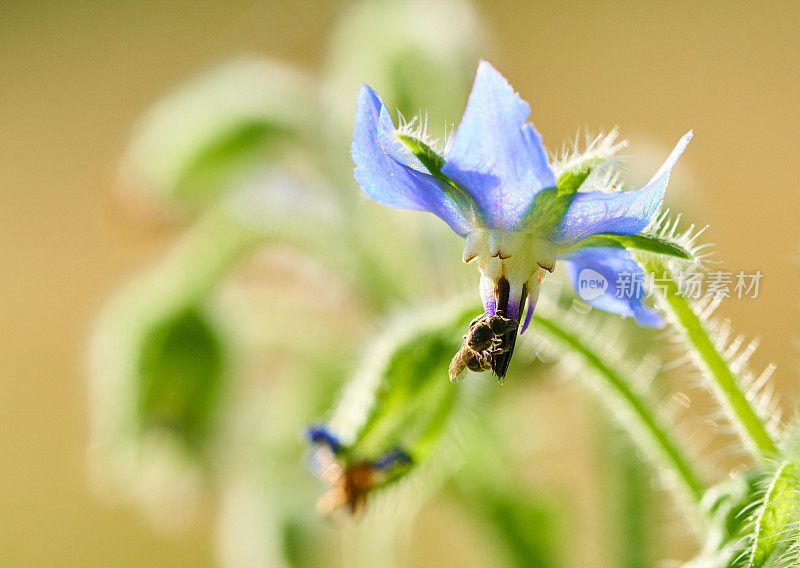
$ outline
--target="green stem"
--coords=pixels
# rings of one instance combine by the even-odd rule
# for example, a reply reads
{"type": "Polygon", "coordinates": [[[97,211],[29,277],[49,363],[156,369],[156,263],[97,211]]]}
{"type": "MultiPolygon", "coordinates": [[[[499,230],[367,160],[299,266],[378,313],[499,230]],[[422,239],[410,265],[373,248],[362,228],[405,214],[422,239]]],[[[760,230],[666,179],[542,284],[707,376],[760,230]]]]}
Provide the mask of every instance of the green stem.
{"type": "Polygon", "coordinates": [[[666,284],[659,286],[659,295],[663,300],[662,305],[672,317],[672,321],[688,343],[696,356],[696,362],[710,382],[714,393],[737,427],[748,448],[757,460],[771,459],[778,453],[777,445],[740,386],[740,379],[730,367],[724,356],[717,348],[709,330],[693,308],[688,299],[679,293],[679,289],[667,267],[655,258],[647,262],[647,269],[654,274],[662,274],[666,277],[660,280],[666,284]]]}
{"type": "Polygon", "coordinates": [[[647,403],[631,389],[629,383],[620,372],[607,363],[600,355],[578,336],[568,331],[551,319],[536,312],[533,317],[537,331],[544,332],[559,343],[580,355],[589,367],[611,387],[611,391],[628,410],[638,423],[638,428],[652,441],[666,465],[676,474],[695,505],[699,505],[705,491],[706,487],[691,462],[666,430],[659,422],[647,403]]]}

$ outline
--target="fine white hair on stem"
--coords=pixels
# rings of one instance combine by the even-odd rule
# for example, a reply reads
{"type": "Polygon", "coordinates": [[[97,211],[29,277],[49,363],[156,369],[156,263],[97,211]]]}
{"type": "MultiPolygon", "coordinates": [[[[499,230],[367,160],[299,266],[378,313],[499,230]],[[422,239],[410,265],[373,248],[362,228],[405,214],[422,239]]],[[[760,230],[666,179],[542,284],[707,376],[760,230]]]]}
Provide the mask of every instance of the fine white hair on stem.
{"type": "Polygon", "coordinates": [[[537,307],[531,334],[522,337],[520,351],[534,349],[546,359],[554,360],[565,370],[568,376],[578,378],[602,396],[622,428],[628,432],[632,439],[653,462],[660,479],[673,480],[666,485],[675,486],[674,479],[681,479],[683,501],[697,501],[702,497],[704,472],[698,468],[699,460],[689,454],[682,439],[676,436],[674,425],[664,418],[675,414],[671,411],[661,411],[660,397],[654,387],[656,378],[661,376],[661,365],[657,358],[634,356],[628,344],[625,321],[604,314],[587,312],[576,305],[572,310],[563,308],[563,302],[553,302],[544,294],[537,307]]]}
{"type": "Polygon", "coordinates": [[[774,368],[771,364],[761,372],[754,372],[749,363],[758,346],[758,339],[748,340],[742,335],[734,333],[730,320],[715,315],[724,297],[721,293],[695,297],[682,293],[676,275],[683,270],[695,271],[703,269],[703,264],[709,262],[710,253],[707,245],[699,244],[699,238],[705,230],[692,226],[682,229],[680,216],[670,217],[667,211],[655,218],[646,232],[651,235],[677,244],[687,251],[693,262],[687,267],[686,261],[667,259],[650,254],[641,255],[641,261],[650,273],[655,273],[671,282],[670,286],[656,293],[657,302],[672,324],[677,342],[684,346],[686,353],[702,375],[704,384],[717,396],[720,406],[752,452],[762,459],[775,451],[775,442],[780,439],[784,431],[779,405],[770,381],[774,368]]]}

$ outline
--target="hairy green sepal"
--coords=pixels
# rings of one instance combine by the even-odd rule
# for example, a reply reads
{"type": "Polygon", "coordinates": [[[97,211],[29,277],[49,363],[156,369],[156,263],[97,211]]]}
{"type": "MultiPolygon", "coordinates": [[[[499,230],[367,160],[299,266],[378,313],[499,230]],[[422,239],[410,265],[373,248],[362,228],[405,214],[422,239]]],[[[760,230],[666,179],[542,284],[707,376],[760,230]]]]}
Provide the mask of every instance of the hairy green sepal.
{"type": "Polygon", "coordinates": [[[397,132],[395,135],[406,147],[410,151],[415,155],[431,174],[447,182],[452,183],[450,179],[443,174],[441,170],[445,163],[445,159],[419,138],[403,133],[397,132]]]}
{"type": "Polygon", "coordinates": [[[745,568],[761,568],[780,549],[786,544],[785,533],[787,526],[796,519],[799,502],[797,494],[798,467],[789,462],[783,462],[776,471],[772,477],[763,499],[763,503],[756,516],[754,526],[753,542],[749,550],[745,568]]]}
{"type": "Polygon", "coordinates": [[[439,185],[445,193],[455,202],[460,210],[475,216],[479,215],[479,209],[470,195],[454,181],[441,172],[445,162],[444,158],[420,138],[402,132],[396,131],[394,135],[422,164],[430,174],[443,182],[439,185]]]}
{"type": "Polygon", "coordinates": [[[591,247],[620,247],[679,258],[686,260],[691,260],[692,256],[690,252],[682,246],[672,241],[657,236],[641,234],[631,235],[622,235],[610,233],[599,233],[581,241],[578,248],[591,247]]]}

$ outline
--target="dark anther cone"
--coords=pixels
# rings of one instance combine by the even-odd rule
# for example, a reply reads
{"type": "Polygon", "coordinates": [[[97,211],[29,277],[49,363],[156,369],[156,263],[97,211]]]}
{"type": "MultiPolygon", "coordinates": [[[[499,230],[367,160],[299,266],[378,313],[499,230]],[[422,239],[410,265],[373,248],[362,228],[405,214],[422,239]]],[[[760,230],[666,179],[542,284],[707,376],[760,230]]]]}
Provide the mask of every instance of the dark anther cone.
{"type": "MultiPolygon", "coordinates": [[[[498,353],[492,356],[492,370],[501,381],[506,375],[515,346],[517,335],[517,330],[516,328],[502,336],[499,351],[498,353]]],[[[496,310],[496,314],[508,318],[508,313],[510,286],[505,277],[501,277],[498,281],[495,292],[496,310]]],[[[519,303],[520,307],[520,316],[524,308],[524,301],[527,295],[527,289],[524,285],[522,291],[522,296],[519,303]]]]}

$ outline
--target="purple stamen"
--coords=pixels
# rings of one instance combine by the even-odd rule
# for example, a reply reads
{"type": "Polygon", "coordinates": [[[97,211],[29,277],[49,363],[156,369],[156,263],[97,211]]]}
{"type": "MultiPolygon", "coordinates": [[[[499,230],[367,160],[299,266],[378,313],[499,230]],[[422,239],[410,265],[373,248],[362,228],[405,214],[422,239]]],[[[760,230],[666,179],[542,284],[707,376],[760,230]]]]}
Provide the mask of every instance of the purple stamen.
{"type": "Polygon", "coordinates": [[[528,327],[531,321],[533,313],[535,309],[535,305],[528,301],[526,316],[522,326],[521,325],[520,334],[524,333],[528,327]]]}

